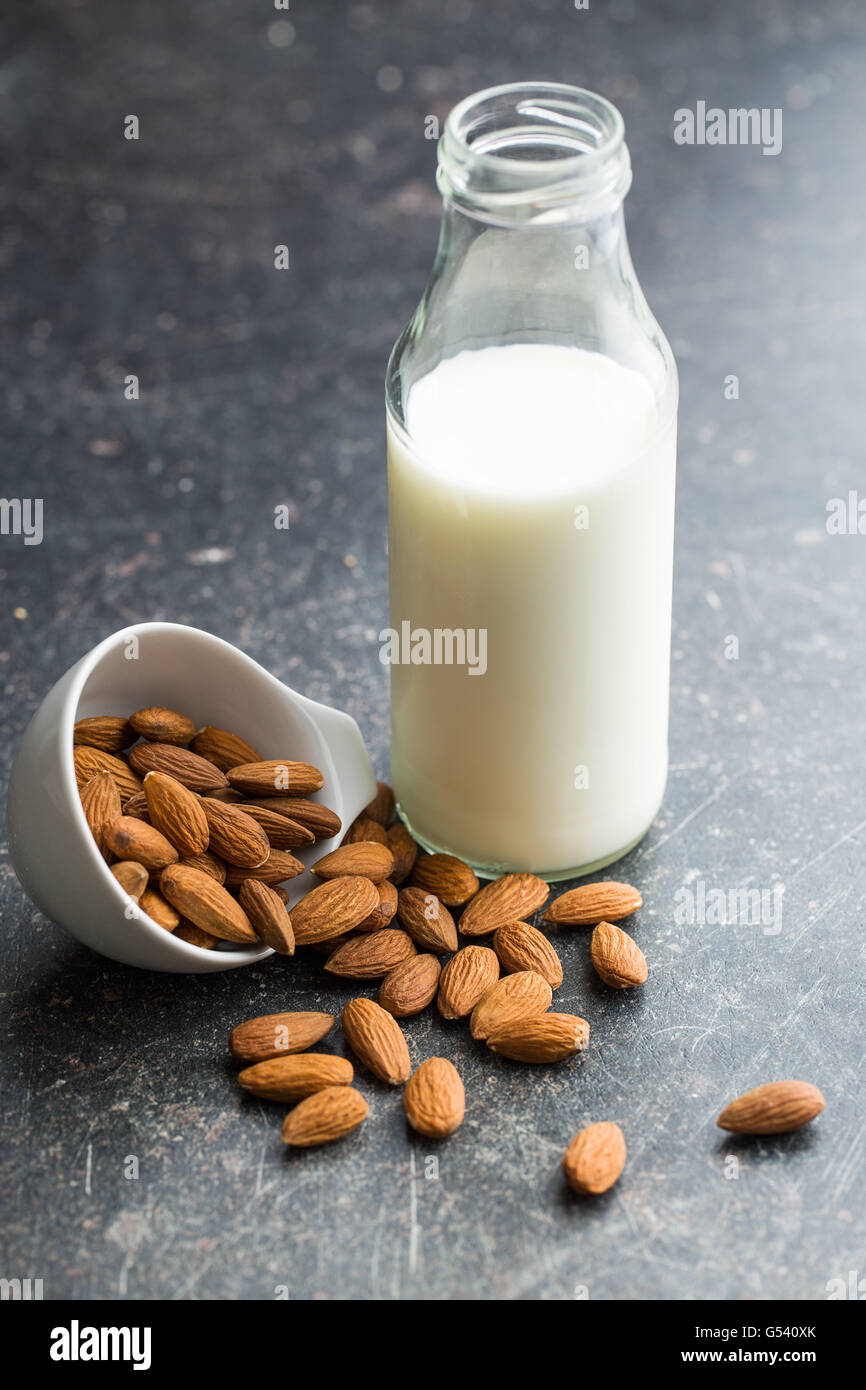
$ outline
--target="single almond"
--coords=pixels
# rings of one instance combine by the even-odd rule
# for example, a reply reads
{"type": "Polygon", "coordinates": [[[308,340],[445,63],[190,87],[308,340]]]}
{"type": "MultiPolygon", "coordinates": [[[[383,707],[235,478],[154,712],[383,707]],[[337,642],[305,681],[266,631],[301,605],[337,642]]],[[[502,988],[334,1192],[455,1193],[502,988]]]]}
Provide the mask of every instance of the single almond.
{"type": "Polygon", "coordinates": [[[647,980],[648,970],[645,956],[633,938],[616,925],[603,921],[596,926],[592,934],[590,950],[592,964],[604,982],[614,988],[621,989],[639,986],[647,980]]]}
{"type": "Polygon", "coordinates": [[[147,887],[138,900],[140,910],[154,922],[168,932],[174,932],[181,922],[181,916],[158,890],[147,887]]]}
{"type": "Polygon", "coordinates": [[[383,882],[393,870],[393,858],[388,847],[370,841],[345,844],[325,856],[312,865],[312,873],[323,879],[332,879],[343,876],[360,875],[375,883],[383,882]]]}
{"type": "Polygon", "coordinates": [[[314,888],[298,901],[292,909],[292,920],[296,943],[304,945],[327,940],[353,930],[375,909],[379,902],[376,886],[364,877],[346,877],[325,882],[314,888]]]}
{"type": "Polygon", "coordinates": [[[194,752],[208,761],[224,772],[235,766],[261,761],[261,755],[250,745],[236,734],[209,725],[205,726],[196,732],[191,745],[194,752]]]}
{"type": "Polygon", "coordinates": [[[138,901],[148,884],[149,874],[145,866],[134,861],[119,861],[111,867],[111,872],[128,895],[138,901]]]}
{"type": "Polygon", "coordinates": [[[209,838],[208,823],[201,799],[174,778],[165,773],[148,772],[144,780],[144,792],[151,824],[164,835],[183,857],[199,854],[207,850],[209,838]]]}
{"type": "Polygon", "coordinates": [[[291,849],[315,843],[315,836],[312,831],[300,823],[285,816],[263,808],[249,801],[243,801],[239,807],[243,814],[254,820],[264,832],[271,847],[281,849],[291,849]]]}
{"type": "Polygon", "coordinates": [[[173,864],[160,874],[160,890],[181,915],[212,935],[231,941],[254,944],[258,939],[249,919],[237,901],[209,874],[178,864],[173,864]]]}
{"type": "Polygon", "coordinates": [[[447,1019],[457,1019],[470,1014],[479,1000],[499,977],[499,961],[494,951],[477,945],[470,945],[458,951],[446,964],[441,973],[437,1003],[440,1014],[447,1019]]]}
{"type": "Polygon", "coordinates": [[[228,864],[244,868],[256,868],[269,858],[270,847],[266,832],[241,807],[203,796],[200,803],[207,823],[212,851],[228,864]]]}
{"type": "Polygon", "coordinates": [[[548,1063],[562,1060],[585,1048],[589,1040],[590,1025],[580,1017],[561,1013],[547,1013],[509,1023],[487,1037],[487,1046],[496,1052],[515,1061],[531,1063],[548,1063]]]}
{"type": "Polygon", "coordinates": [[[428,1138],[439,1139],[453,1133],[463,1121],[465,1109],[465,1090],[459,1074],[453,1064],[445,1058],[431,1057],[422,1062],[410,1077],[403,1095],[404,1107],[407,1119],[413,1129],[428,1138]]]}
{"type": "Polygon", "coordinates": [[[186,856],[180,861],[186,866],[204,872],[221,884],[225,882],[226,872],[226,864],[214,854],[208,852],[204,852],[193,856],[186,856]]]}
{"type": "Polygon", "coordinates": [[[552,902],[545,913],[544,920],[557,925],[594,925],[602,921],[616,922],[633,913],[643,904],[641,894],[629,884],[613,881],[606,881],[579,886],[561,895],[552,902]]]}
{"type": "Polygon", "coordinates": [[[133,860],[142,864],[152,873],[158,872],[177,861],[179,856],[173,845],[154,827],[140,820],[130,817],[120,816],[106,830],[105,840],[109,849],[117,858],[133,860]]]}
{"type": "Polygon", "coordinates": [[[104,771],[97,774],[81,789],[80,798],[83,811],[92,835],[101,854],[108,862],[112,855],[108,842],[108,833],[112,824],[121,817],[121,799],[113,777],[109,772],[104,771]]]}
{"type": "Polygon", "coordinates": [[[242,867],[228,864],[225,881],[227,886],[236,887],[249,878],[254,878],[273,886],[296,877],[305,872],[303,863],[287,851],[271,849],[263,863],[254,867],[242,867]]]}
{"type": "Polygon", "coordinates": [[[435,953],[454,952],[458,947],[457,931],[452,915],[433,893],[419,888],[410,887],[401,889],[398,896],[397,915],[402,925],[418,946],[435,953]]]}
{"type": "Polygon", "coordinates": [[[365,816],[361,816],[352,823],[343,840],[343,844],[353,844],[359,842],[374,842],[387,847],[388,842],[386,830],[377,822],[365,816]]]}
{"type": "Polygon", "coordinates": [[[473,870],[461,860],[449,854],[435,853],[416,860],[411,879],[412,885],[434,894],[447,906],[462,906],[479,892],[479,881],[473,870]]]}
{"type": "Polygon", "coordinates": [[[308,763],[283,759],[271,759],[236,766],[228,771],[227,776],[230,785],[252,797],[304,796],[321,788],[325,781],[320,770],[308,763]]]}
{"type": "Polygon", "coordinates": [[[433,954],[416,954],[405,959],[384,978],[378,994],[378,1004],[396,1018],[408,1017],[419,1013],[431,1003],[436,996],[441,970],[438,959],[433,954]]]}
{"type": "Polygon", "coordinates": [[[559,988],[563,979],[562,965],[556,952],[549,940],[535,927],[525,922],[518,921],[498,927],[491,942],[506,974],[529,970],[534,971],[543,977],[553,989],[559,988]]]}
{"type": "Polygon", "coordinates": [[[281,1102],[296,1102],[329,1086],[350,1085],[354,1076],[354,1068],[348,1059],[328,1054],[307,1052],[295,1055],[269,1059],[255,1064],[241,1071],[237,1079],[242,1088],[259,1098],[281,1102]]]}
{"type": "Polygon", "coordinates": [[[334,1022],[333,1015],[320,1012],[290,1011],[259,1016],[237,1025],[230,1034],[229,1047],[234,1058],[249,1062],[256,1062],[306,1051],[330,1031],[334,1022]]]}
{"type": "Polygon", "coordinates": [[[625,1165],[627,1153],[625,1139],[619,1126],[612,1122],[597,1122],[580,1130],[571,1141],[562,1159],[562,1167],[568,1185],[577,1193],[597,1195],[608,1191],[619,1178],[625,1165]]]}
{"type": "Polygon", "coordinates": [[[364,815],[380,825],[383,829],[387,829],[393,821],[396,811],[395,800],[391,787],[383,781],[378,781],[376,795],[365,809],[364,815]]]}
{"type": "Polygon", "coordinates": [[[290,916],[283,902],[269,886],[256,880],[248,879],[241,885],[238,896],[240,905],[246,913],[257,935],[279,955],[293,956],[295,948],[295,943],[290,916]]]}
{"type": "Polygon", "coordinates": [[[288,1146],[305,1148],[331,1142],[346,1136],[362,1123],[369,1110],[366,1100],[357,1090],[350,1086],[339,1085],[324,1088],[307,1097],[288,1113],[282,1125],[281,1138],[288,1146]]]}
{"type": "Polygon", "coordinates": [[[388,880],[376,885],[379,898],[378,904],[374,911],[357,926],[359,931],[371,932],[382,929],[390,924],[396,912],[398,903],[398,896],[396,886],[388,880]]]}
{"type": "Polygon", "coordinates": [[[528,970],[504,976],[489,988],[474,1007],[470,1021],[470,1031],[475,1039],[484,1040],[510,1023],[544,1013],[549,1009],[552,1001],[552,991],[549,983],[534,971],[528,970]]]}
{"type": "Polygon", "coordinates": [[[181,919],[180,925],[172,933],[175,939],[180,939],[201,949],[215,949],[220,943],[220,939],[205,931],[185,919],[181,919]]]}
{"type": "Polygon", "coordinates": [[[135,741],[135,733],[126,717],[106,716],[83,718],[75,723],[73,731],[73,744],[79,746],[89,746],[111,754],[123,750],[135,741]]]}
{"type": "Polygon", "coordinates": [[[143,789],[123,802],[122,814],[142,820],[149,824],[151,820],[146,797],[143,789]]]}
{"type": "Polygon", "coordinates": [[[264,810],[276,813],[297,822],[311,831],[317,840],[334,838],[342,829],[342,822],[335,812],[325,805],[304,798],[286,797],[267,797],[253,800],[251,804],[264,810]]]}
{"type": "Polygon", "coordinates": [[[407,879],[412,871],[418,852],[418,846],[414,839],[402,823],[398,822],[387,830],[387,842],[394,860],[394,868],[390,876],[392,881],[399,886],[407,879]]]}
{"type": "Polygon", "coordinates": [[[743,1134],[770,1135],[794,1131],[811,1121],[825,1109],[825,1100],[820,1090],[811,1083],[796,1080],[767,1083],[752,1089],[731,1102],[718,1117],[717,1125],[724,1130],[743,1134]]]}
{"type": "Polygon", "coordinates": [[[227,785],[225,775],[212,764],[188,749],[165,743],[142,742],[136,745],[129,754],[132,768],[143,777],[149,770],[167,773],[192,791],[201,794],[207,794],[213,790],[227,785]]]}
{"type": "Polygon", "coordinates": [[[196,733],[196,726],[194,721],[177,711],[165,707],[151,706],[140,710],[131,715],[129,721],[136,733],[146,740],[163,744],[182,745],[189,743],[196,733]]]}
{"type": "Polygon", "coordinates": [[[404,1034],[395,1019],[374,1001],[366,998],[358,998],[348,1002],[344,1007],[341,1015],[343,1029],[347,1042],[363,1064],[380,1080],[389,1084],[400,1084],[408,1079],[411,1069],[408,1047],[404,1034]]]}
{"type": "Polygon", "coordinates": [[[549,887],[543,879],[528,873],[508,874],[486,885],[471,900],[460,917],[460,932],[471,937],[492,934],[499,926],[528,917],[544,904],[549,894],[549,887]]]}
{"type": "Polygon", "coordinates": [[[387,928],[382,930],[357,936],[337,948],[327,959],[324,968],[331,973],[345,978],[360,979],[374,979],[383,977],[402,961],[416,954],[415,945],[406,933],[398,929],[387,928]]]}
{"type": "Polygon", "coordinates": [[[110,773],[117,787],[122,803],[142,790],[142,783],[140,779],[122,759],[94,747],[80,745],[73,748],[73,762],[79,794],[86,784],[101,772],[106,771],[110,773]]]}

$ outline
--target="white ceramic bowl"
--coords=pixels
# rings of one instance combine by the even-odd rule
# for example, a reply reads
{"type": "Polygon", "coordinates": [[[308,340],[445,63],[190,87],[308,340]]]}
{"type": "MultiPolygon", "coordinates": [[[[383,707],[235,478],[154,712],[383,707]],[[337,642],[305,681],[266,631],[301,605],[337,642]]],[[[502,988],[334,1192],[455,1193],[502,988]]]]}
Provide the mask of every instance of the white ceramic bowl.
{"type": "MultiPolygon", "coordinates": [[[[337,812],[345,829],[374,796],[376,784],[357,724],[350,716],[298,695],[233,646],[206,632],[186,626],[157,622],[132,625],[105,639],[70,669],[48,693],[23,736],[11,773],[7,809],[7,836],[12,864],[26,892],[43,913],[91,948],[116,960],[147,969],[199,973],[237,968],[270,955],[270,948],[221,947],[207,951],[175,937],[142,914],[127,917],[130,901],[99,853],[84,816],[77,791],[73,760],[73,724],[79,719],[100,714],[127,715],[152,703],[179,709],[201,724],[210,724],[237,732],[268,758],[282,758],[313,763],[324,773],[325,786],[316,796],[337,812]]],[[[307,864],[325,854],[339,842],[339,836],[296,853],[307,864]]],[[[308,871],[287,885],[293,902],[316,881],[308,871]]]]}

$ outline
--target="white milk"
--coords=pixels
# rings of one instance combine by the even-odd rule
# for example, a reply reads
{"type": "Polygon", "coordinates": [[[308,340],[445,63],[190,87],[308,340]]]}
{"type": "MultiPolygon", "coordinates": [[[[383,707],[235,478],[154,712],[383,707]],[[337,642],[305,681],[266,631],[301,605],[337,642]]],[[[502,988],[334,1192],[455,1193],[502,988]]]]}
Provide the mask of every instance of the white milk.
{"type": "Polygon", "coordinates": [[[450,851],[480,867],[519,869],[554,875],[611,861],[643,835],[659,807],[666,780],[675,457],[675,421],[661,434],[653,394],[643,377],[602,355],[570,347],[525,344],[464,351],[442,362],[410,390],[406,413],[407,434],[389,419],[389,533],[392,630],[416,633],[416,652],[425,656],[420,630],[445,629],[486,630],[486,671],[469,636],[477,675],[468,664],[394,664],[391,669],[392,723],[391,776],[398,802],[414,833],[429,847],[450,851]]]}

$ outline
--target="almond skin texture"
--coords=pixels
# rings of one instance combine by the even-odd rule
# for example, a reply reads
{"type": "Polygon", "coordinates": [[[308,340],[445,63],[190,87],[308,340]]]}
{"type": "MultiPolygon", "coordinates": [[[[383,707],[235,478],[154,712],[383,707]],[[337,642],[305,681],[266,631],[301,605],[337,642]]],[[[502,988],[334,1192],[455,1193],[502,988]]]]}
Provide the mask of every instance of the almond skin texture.
{"type": "Polygon", "coordinates": [[[245,943],[256,943],[258,938],[246,914],[235,899],[209,875],[179,864],[174,864],[164,870],[160,877],[160,890],[180,914],[208,933],[226,940],[245,943]]]}
{"type": "Polygon", "coordinates": [[[246,880],[240,887],[238,898],[240,905],[246,913],[258,937],[279,954],[292,957],[295,949],[295,941],[290,917],[283,902],[269,886],[255,880],[246,880]]]}
{"type": "Polygon", "coordinates": [[[459,1074],[449,1059],[433,1057],[422,1062],[409,1079],[403,1097],[407,1120],[413,1129],[428,1138],[441,1139],[454,1132],[463,1121],[465,1109],[465,1090],[459,1074]]]}
{"type": "Polygon", "coordinates": [[[225,882],[226,872],[226,867],[223,861],[213,854],[205,852],[194,856],[184,857],[181,862],[186,866],[204,872],[221,884],[225,882]]]}
{"type": "Polygon", "coordinates": [[[514,922],[498,928],[494,935],[492,945],[501,962],[503,972],[507,974],[530,970],[542,976],[554,990],[561,985],[563,977],[562,965],[556,952],[549,940],[536,927],[524,922],[514,922]]]}
{"type": "Polygon", "coordinates": [[[111,872],[128,895],[138,901],[147,887],[149,875],[147,869],[142,865],[134,861],[120,861],[111,867],[111,872]]]}
{"type": "Polygon", "coordinates": [[[716,1121],[719,1127],[730,1132],[759,1135],[770,1135],[794,1131],[811,1121],[825,1109],[825,1100],[819,1089],[810,1083],[799,1081],[783,1081],[761,1085],[745,1093],[726,1107],[716,1121]]]}
{"type": "Polygon", "coordinates": [[[541,879],[532,874],[521,873],[507,875],[488,884],[477,893],[464,910],[460,920],[460,930],[464,935],[481,936],[490,934],[503,925],[529,916],[545,903],[549,894],[548,885],[541,879]]]}
{"type": "Polygon", "coordinates": [[[123,803],[123,814],[138,819],[142,820],[149,824],[151,823],[150,813],[149,813],[146,795],[143,789],[123,803]]]}
{"type": "Polygon", "coordinates": [[[387,928],[379,931],[355,937],[337,948],[325,963],[325,969],[331,973],[345,978],[358,979],[371,979],[382,978],[404,960],[417,954],[414,944],[406,933],[397,929],[387,928]]]}
{"type": "Polygon", "coordinates": [[[241,868],[254,868],[260,866],[269,858],[270,846],[266,833],[256,821],[246,814],[241,807],[203,796],[200,803],[208,826],[210,849],[227,863],[241,868]]]}
{"type": "Polygon", "coordinates": [[[248,1020],[236,1026],[229,1036],[229,1048],[235,1058],[249,1062],[256,1062],[303,1052],[310,1048],[329,1032],[334,1022],[333,1015],[320,1012],[293,1011],[269,1014],[248,1020]]]}
{"type": "Polygon", "coordinates": [[[177,861],[178,853],[172,844],[154,827],[138,819],[120,816],[108,829],[105,837],[108,848],[119,858],[133,860],[144,865],[151,872],[158,872],[177,861]]]}
{"type": "Polygon", "coordinates": [[[358,931],[376,931],[388,926],[391,922],[396,912],[398,903],[398,896],[396,886],[388,880],[376,885],[379,898],[378,906],[364,921],[358,924],[358,931]]]}
{"type": "Polygon", "coordinates": [[[394,859],[394,868],[390,876],[392,881],[399,886],[409,877],[415,863],[418,851],[418,846],[403,824],[399,822],[387,830],[387,839],[388,845],[394,859]]]}
{"type": "Polygon", "coordinates": [[[97,716],[76,721],[73,732],[73,744],[92,747],[108,753],[115,753],[124,749],[134,742],[136,735],[129,722],[125,717],[106,716],[97,716]]]}
{"type": "Polygon", "coordinates": [[[490,987],[474,1007],[470,1021],[470,1030],[474,1039],[483,1040],[511,1023],[544,1013],[551,1007],[552,993],[550,985],[539,975],[532,971],[524,971],[507,975],[490,987]]]}
{"type": "Polygon", "coordinates": [[[281,849],[291,849],[312,844],[316,840],[313,832],[299,822],[256,805],[248,801],[243,801],[238,807],[246,816],[254,820],[264,832],[271,847],[281,849]]]}
{"type": "Polygon", "coordinates": [[[165,773],[152,772],[145,775],[144,792],[151,824],[165,836],[182,857],[199,854],[207,850],[209,838],[208,824],[202,801],[186,787],[165,773]]]}
{"type": "Polygon", "coordinates": [[[592,935],[590,953],[594,968],[605,983],[614,988],[621,989],[639,986],[646,981],[648,973],[647,964],[643,953],[633,938],[616,925],[602,921],[595,928],[592,935]]]}
{"type": "Polygon", "coordinates": [[[242,867],[228,864],[226,875],[226,886],[237,887],[246,879],[252,877],[273,886],[298,876],[304,871],[304,865],[287,851],[271,849],[263,863],[254,867],[242,867]]]}
{"type": "Polygon", "coordinates": [[[99,749],[87,746],[75,746],[73,750],[73,759],[77,786],[80,793],[86,784],[100,772],[106,771],[111,774],[123,803],[142,790],[142,783],[140,779],[123,760],[99,749]]]}
{"type": "Polygon", "coordinates": [[[241,1087],[259,1098],[290,1103],[298,1101],[326,1087],[351,1084],[354,1076],[353,1065],[346,1059],[328,1054],[304,1053],[292,1056],[285,1056],[260,1062],[241,1071],[237,1077],[241,1087]]]}
{"type": "Polygon", "coordinates": [[[366,998],[357,998],[347,1003],[342,1012],[342,1025],[347,1042],[363,1064],[381,1081],[394,1085],[404,1083],[410,1075],[411,1065],[407,1043],[401,1029],[393,1017],[374,1001],[366,998]]]}
{"type": "Polygon", "coordinates": [[[471,868],[456,857],[446,854],[437,853],[425,856],[416,861],[411,879],[412,885],[435,895],[447,906],[461,906],[469,901],[479,890],[479,880],[471,868]]]}
{"type": "Polygon", "coordinates": [[[516,1021],[501,1028],[487,1038],[487,1045],[494,1051],[515,1061],[530,1063],[548,1063],[563,1060],[586,1047],[589,1039],[590,1025],[578,1016],[556,1013],[549,1013],[516,1021]]]}
{"type": "Polygon", "coordinates": [[[191,922],[182,919],[180,925],[172,932],[173,936],[201,949],[213,949],[219,945],[219,938],[204,931],[191,922]]]}
{"type": "Polygon", "coordinates": [[[377,907],[379,901],[376,886],[364,877],[345,877],[326,882],[314,888],[296,903],[292,910],[292,921],[296,944],[303,945],[328,940],[353,930],[377,907]]]}
{"type": "Polygon", "coordinates": [[[138,900],[140,910],[158,925],[168,932],[174,932],[181,922],[181,916],[164,897],[160,892],[147,887],[138,900]]]}
{"type": "Polygon", "coordinates": [[[371,841],[387,847],[388,842],[386,830],[377,822],[365,816],[361,816],[354,821],[344,837],[343,844],[353,844],[359,842],[371,841]]]}
{"type": "Polygon", "coordinates": [[[195,722],[181,713],[168,708],[153,706],[138,711],[131,715],[129,721],[136,733],[146,740],[166,744],[185,745],[194,737],[196,730],[195,722]]]}
{"type": "Polygon", "coordinates": [[[108,861],[113,856],[108,844],[108,833],[111,825],[121,817],[121,799],[114,780],[109,771],[100,772],[82,788],[80,795],[81,804],[92,835],[102,856],[108,861]]]}
{"type": "Polygon", "coordinates": [[[187,749],[169,744],[144,742],[136,745],[129,754],[132,768],[143,777],[149,771],[160,771],[166,773],[194,792],[206,795],[212,790],[227,786],[224,774],[212,764],[187,749]]]}
{"type": "Polygon", "coordinates": [[[602,921],[616,922],[636,911],[642,904],[641,894],[628,884],[612,881],[606,881],[582,886],[562,894],[551,903],[545,914],[544,921],[559,925],[594,925],[602,921]]]}
{"type": "Polygon", "coordinates": [[[477,945],[470,945],[458,951],[446,964],[441,973],[437,1004],[440,1014],[447,1019],[457,1019],[470,1014],[479,1000],[499,977],[499,961],[494,951],[477,945]]]}
{"type": "Polygon", "coordinates": [[[433,893],[413,886],[399,890],[397,914],[402,925],[419,947],[435,953],[454,952],[458,949],[457,929],[451,914],[433,893]]]}
{"type": "Polygon", "coordinates": [[[329,839],[339,834],[342,824],[340,818],[328,807],[316,802],[302,798],[282,796],[253,799],[252,805],[284,816],[299,823],[311,831],[317,840],[329,839]]]}
{"type": "Polygon", "coordinates": [[[285,1117],[281,1132],[283,1141],[289,1146],[305,1148],[331,1142],[344,1137],[360,1125],[368,1113],[369,1108],[363,1096],[355,1088],[339,1085],[319,1090],[302,1101],[285,1117]]]}
{"type": "Polygon", "coordinates": [[[311,764],[283,759],[272,759],[237,766],[229,770],[227,777],[230,785],[252,797],[305,796],[310,792],[320,789],[324,783],[323,774],[311,764]]]}
{"type": "Polygon", "coordinates": [[[562,1168],[569,1187],[579,1194],[598,1195],[610,1189],[618,1179],[625,1165],[627,1153],[625,1139],[619,1126],[611,1122],[600,1122],[584,1127],[571,1141],[562,1159],[562,1168]]]}
{"type": "Polygon", "coordinates": [[[261,762],[261,756],[254,748],[237,735],[213,726],[206,725],[197,731],[191,745],[194,752],[212,763],[223,772],[242,764],[261,762]]]}
{"type": "Polygon", "coordinates": [[[385,830],[392,824],[396,812],[394,795],[390,786],[382,781],[377,781],[377,794],[365,809],[364,816],[377,823],[385,830]]]}
{"type": "Polygon", "coordinates": [[[375,883],[383,882],[393,870],[394,862],[389,849],[375,842],[368,841],[345,844],[325,856],[312,865],[312,872],[318,877],[326,880],[349,875],[360,875],[375,883]]]}
{"type": "Polygon", "coordinates": [[[419,1013],[433,1001],[437,993],[441,969],[436,956],[431,954],[421,954],[406,958],[384,978],[378,994],[378,1001],[381,1007],[396,1018],[408,1017],[419,1013]]]}

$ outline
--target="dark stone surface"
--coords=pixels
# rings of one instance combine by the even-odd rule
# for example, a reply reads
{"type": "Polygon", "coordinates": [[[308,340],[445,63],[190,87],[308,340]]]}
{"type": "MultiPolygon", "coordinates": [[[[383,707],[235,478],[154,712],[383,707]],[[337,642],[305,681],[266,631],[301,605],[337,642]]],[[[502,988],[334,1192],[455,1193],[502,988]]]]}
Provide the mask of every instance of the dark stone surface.
{"type": "Polygon", "coordinates": [[[863,71],[866,12],[853,2],[571,6],[566,0],[292,5],[289,31],[268,4],[120,5],[34,0],[6,14],[0,100],[9,171],[0,184],[4,495],[45,498],[45,541],[37,548],[0,536],[3,765],[48,686],[99,637],[132,620],[164,617],[212,629],[304,691],[352,711],[382,772],[387,762],[388,700],[375,638],[386,611],[382,379],[387,352],[418,297],[432,257],[439,214],[424,116],[489,83],[538,75],[597,87],[623,107],[636,175],[628,206],[631,246],[643,286],[680,359],[682,394],[670,788],[658,824],[617,871],[645,894],[635,931],[650,961],[649,984],[638,994],[613,997],[592,977],[583,934],[560,935],[567,977],[558,1001],[592,1020],[591,1051],[574,1064],[534,1073],[497,1059],[429,1012],[407,1026],[413,1058],[443,1052],[464,1072],[469,1100],[465,1126],[441,1148],[406,1134],[400,1095],[361,1076],[374,1115],[354,1139],[328,1150],[287,1155],[278,1137],[282,1110],[239,1097],[224,1047],[231,1024],[275,1007],[338,1007],[349,992],[325,981],[318,958],[210,977],[155,976],[114,965],[79,947],[30,908],[4,861],[3,1277],[43,1277],[47,1297],[271,1298],[281,1284],[296,1298],[512,1299],[629,1298],[823,1299],[827,1280],[863,1266],[861,1067],[864,786],[864,537],[827,535],[825,503],[863,484],[863,71]],[[724,1102],[761,1080],[795,1076],[820,1084],[828,1110],[808,1133],[755,1142],[720,1137],[713,1120],[724,1102]],[[672,112],[696,102],[784,108],[784,151],[774,159],[748,148],[676,148],[672,112]],[[607,1198],[585,1203],[562,1190],[559,1156],[577,1127],[597,1117],[620,1120],[630,1145],[624,1178],[607,1198]],[[781,929],[677,922],[677,891],[701,881],[716,889],[785,887],[781,929]],[[273,530],[273,507],[292,505],[291,532],[273,530]],[[273,271],[273,246],[290,245],[291,271],[273,271]],[[141,375],[141,401],[123,400],[126,373],[141,375]],[[127,113],[142,121],[137,144],[121,139],[127,113]],[[740,376],[740,400],[723,399],[725,374],[740,376]],[[403,76],[397,91],[378,85],[388,64],[403,76]],[[724,659],[727,635],[739,637],[739,660],[724,659]],[[138,1156],[139,1180],[124,1177],[126,1156],[138,1156]]]}

